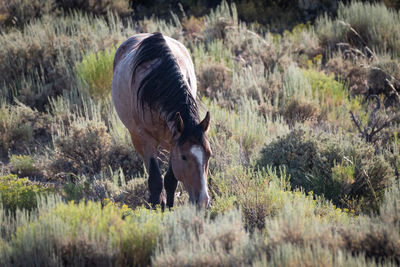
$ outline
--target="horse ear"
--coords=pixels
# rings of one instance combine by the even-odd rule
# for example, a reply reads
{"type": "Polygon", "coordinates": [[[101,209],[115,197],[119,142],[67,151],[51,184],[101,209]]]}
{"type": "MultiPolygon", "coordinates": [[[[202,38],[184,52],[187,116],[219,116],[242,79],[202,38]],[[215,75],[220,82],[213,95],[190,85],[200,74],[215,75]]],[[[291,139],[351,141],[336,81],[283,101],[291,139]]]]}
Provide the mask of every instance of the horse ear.
{"type": "Polygon", "coordinates": [[[175,121],[174,119],[175,126],[175,130],[176,128],[177,133],[182,134],[182,133],[184,129],[184,123],[181,116],[179,112],[177,112],[175,116],[175,121]]]}
{"type": "Polygon", "coordinates": [[[205,117],[201,123],[200,121],[200,125],[204,132],[207,132],[209,130],[210,120],[210,114],[207,110],[207,113],[205,117]]]}

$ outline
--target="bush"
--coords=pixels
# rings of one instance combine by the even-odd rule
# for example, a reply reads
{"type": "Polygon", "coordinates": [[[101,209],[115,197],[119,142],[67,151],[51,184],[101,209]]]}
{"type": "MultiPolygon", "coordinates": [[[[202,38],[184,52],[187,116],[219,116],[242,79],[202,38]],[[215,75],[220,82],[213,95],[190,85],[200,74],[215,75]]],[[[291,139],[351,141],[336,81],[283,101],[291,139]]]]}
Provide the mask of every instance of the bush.
{"type": "Polygon", "coordinates": [[[25,209],[31,211],[37,207],[37,198],[39,194],[49,193],[49,189],[43,187],[32,183],[26,178],[19,178],[15,175],[0,176],[0,194],[1,202],[4,208],[9,211],[14,213],[18,209],[25,209]]]}
{"type": "Polygon", "coordinates": [[[376,56],[373,60],[361,59],[357,60],[345,59],[343,55],[338,55],[328,60],[326,67],[327,71],[336,75],[336,79],[345,81],[349,88],[350,96],[363,95],[367,96],[374,95],[384,95],[385,106],[395,106],[399,103],[400,99],[398,95],[400,91],[400,68],[397,60],[391,58],[387,55],[382,55],[376,56]]]}
{"type": "MultiPolygon", "coordinates": [[[[195,209],[191,206],[176,207],[173,211],[164,213],[142,209],[132,211],[128,207],[105,200],[102,204],[88,201],[77,204],[71,202],[67,204],[53,198],[48,198],[40,203],[38,212],[27,218],[23,213],[17,213],[15,217],[0,217],[1,223],[0,240],[0,262],[2,266],[34,264],[41,265],[49,263],[62,265],[73,264],[118,266],[122,265],[139,266],[147,265],[166,266],[228,266],[243,264],[258,266],[291,264],[342,264],[379,266],[386,263],[397,263],[399,253],[399,234],[396,215],[399,196],[398,183],[386,191],[380,216],[353,216],[351,212],[342,211],[322,199],[299,191],[295,192],[286,191],[274,185],[277,175],[254,185],[260,188],[250,187],[261,192],[266,188],[265,193],[273,203],[279,205],[273,216],[265,217],[265,231],[251,234],[246,231],[240,211],[234,208],[212,217],[204,210],[195,209]]],[[[261,173],[256,177],[249,173],[242,182],[263,177],[261,173]]]]}
{"type": "Polygon", "coordinates": [[[163,223],[166,228],[162,235],[159,243],[152,258],[152,265],[157,266],[228,266],[247,261],[255,251],[248,247],[249,241],[249,236],[244,230],[240,214],[237,210],[231,211],[212,220],[201,211],[197,211],[189,206],[184,206],[165,216],[163,223]]]}
{"type": "Polygon", "coordinates": [[[348,92],[343,84],[335,80],[333,76],[329,76],[321,72],[315,71],[311,69],[303,71],[304,76],[309,82],[312,88],[313,96],[319,100],[323,109],[326,113],[331,112],[335,109],[339,107],[344,105],[348,99],[348,92]]]}
{"type": "Polygon", "coordinates": [[[217,64],[209,64],[203,67],[200,71],[198,75],[199,88],[199,92],[212,99],[215,99],[227,93],[230,89],[232,81],[231,75],[229,74],[229,70],[221,63],[217,64]]]}
{"type": "Polygon", "coordinates": [[[248,166],[258,154],[259,151],[263,144],[269,142],[275,135],[282,134],[287,132],[287,126],[277,121],[270,121],[258,115],[256,109],[252,103],[240,107],[236,112],[219,107],[215,101],[206,103],[207,109],[210,111],[213,123],[208,136],[211,144],[213,155],[210,161],[210,173],[222,171],[226,169],[230,166],[248,166]],[[245,133],[242,129],[246,129],[245,133]]]}
{"type": "Polygon", "coordinates": [[[329,59],[325,66],[326,71],[330,74],[333,73],[336,80],[343,81],[348,85],[349,93],[351,96],[360,95],[366,95],[368,91],[368,71],[364,66],[369,63],[362,61],[353,61],[345,58],[340,54],[329,59]]]}
{"type": "Polygon", "coordinates": [[[147,200],[149,199],[148,184],[148,180],[145,178],[134,178],[127,182],[125,181],[125,177],[123,173],[118,171],[110,175],[108,174],[102,174],[94,180],[84,176],[77,177],[72,181],[63,186],[63,197],[67,200],[81,201],[83,199],[95,201],[100,201],[103,203],[111,201],[120,205],[127,205],[130,209],[135,209],[142,206],[149,207],[147,200]]]}
{"type": "Polygon", "coordinates": [[[116,44],[124,39],[131,30],[129,23],[121,32],[122,25],[119,19],[110,15],[107,23],[105,19],[86,16],[75,12],[70,16],[57,17],[45,16],[29,24],[22,30],[16,30],[0,35],[0,46],[4,49],[0,50],[0,81],[2,81],[2,92],[4,96],[11,100],[14,95],[26,104],[44,110],[49,97],[60,95],[63,91],[76,87],[76,79],[74,75],[74,64],[79,62],[87,51],[97,51],[116,44]]]}
{"type": "Polygon", "coordinates": [[[230,5],[224,0],[222,0],[220,4],[205,17],[205,27],[204,31],[205,39],[207,40],[220,39],[224,39],[226,35],[225,31],[227,27],[234,26],[238,25],[238,16],[235,3],[230,5]]]}
{"type": "Polygon", "coordinates": [[[398,11],[387,8],[383,3],[365,3],[358,1],[353,1],[348,5],[341,3],[339,5],[337,16],[333,21],[328,15],[320,17],[316,23],[316,31],[320,38],[322,44],[335,49],[337,43],[344,42],[356,47],[360,48],[364,51],[366,46],[375,51],[386,51],[398,56],[400,52],[400,16],[398,11]]]}
{"type": "Polygon", "coordinates": [[[214,216],[219,213],[234,209],[236,207],[240,207],[247,229],[253,231],[256,229],[264,229],[265,222],[265,218],[269,216],[273,216],[279,208],[279,202],[271,192],[274,189],[279,188],[278,178],[272,173],[258,172],[237,167],[229,169],[224,174],[220,174],[214,177],[210,186],[210,190],[215,196],[216,201],[211,208],[211,214],[214,216]]]}
{"type": "Polygon", "coordinates": [[[320,111],[318,106],[315,102],[309,101],[305,99],[292,98],[292,99],[284,109],[282,116],[287,120],[288,124],[292,126],[297,122],[303,123],[307,121],[317,121],[318,117],[319,117],[320,111]]]}
{"type": "Polygon", "coordinates": [[[33,158],[27,155],[13,155],[10,157],[11,171],[12,172],[22,177],[32,177],[36,176],[39,172],[38,168],[36,166],[33,158]]]}
{"type": "Polygon", "coordinates": [[[390,59],[385,58],[381,58],[376,62],[372,65],[368,73],[368,83],[369,87],[368,94],[371,95],[385,95],[385,105],[395,105],[400,103],[400,98],[399,94],[400,90],[400,66],[398,61],[390,59]]]}
{"type": "Polygon", "coordinates": [[[6,157],[9,151],[13,153],[22,153],[33,149],[40,144],[51,142],[51,132],[52,120],[49,114],[39,112],[21,104],[12,106],[2,104],[0,108],[0,154],[2,157],[6,157]]]}
{"type": "Polygon", "coordinates": [[[213,176],[209,183],[209,187],[213,199],[210,213],[213,216],[236,208],[240,208],[246,229],[250,231],[268,229],[265,225],[268,218],[273,218],[281,213],[285,206],[299,205],[304,209],[307,214],[318,214],[319,219],[330,221],[338,221],[347,220],[349,214],[338,209],[330,203],[326,202],[323,198],[316,196],[311,192],[308,194],[296,189],[290,192],[290,187],[289,178],[282,167],[278,172],[270,168],[256,171],[254,168],[231,167],[224,172],[213,176]]]}
{"type": "Polygon", "coordinates": [[[182,20],[182,25],[185,32],[189,37],[190,38],[201,38],[205,26],[204,23],[204,19],[202,18],[197,18],[193,16],[190,16],[190,18],[184,17],[182,20]]]}
{"type": "Polygon", "coordinates": [[[26,24],[33,19],[38,18],[45,14],[48,14],[50,10],[54,4],[54,0],[41,0],[37,1],[23,0],[13,0],[9,1],[2,1],[0,4],[0,28],[6,28],[15,26],[21,28],[26,24]]]}
{"type": "Polygon", "coordinates": [[[76,65],[76,75],[81,84],[83,88],[87,88],[90,94],[94,99],[105,102],[110,97],[111,93],[112,82],[113,72],[113,61],[116,50],[115,46],[114,48],[96,53],[90,53],[84,56],[81,62],[76,65]]]}
{"type": "Polygon", "coordinates": [[[123,203],[132,209],[142,206],[148,206],[147,200],[149,199],[148,184],[148,180],[145,178],[134,178],[125,185],[122,186],[119,194],[112,198],[117,202],[123,203]]]}
{"type": "Polygon", "coordinates": [[[275,262],[289,262],[297,265],[305,261],[307,265],[313,262],[326,262],[332,259],[336,264],[344,260],[340,255],[347,254],[346,261],[353,261],[359,265],[363,262],[369,262],[373,266],[375,261],[381,264],[398,262],[399,245],[396,241],[398,237],[398,230],[396,230],[394,225],[383,225],[381,221],[360,216],[352,219],[350,221],[343,220],[333,223],[321,220],[315,214],[307,212],[305,203],[300,200],[299,203],[285,206],[277,217],[272,219],[268,219],[266,223],[267,235],[266,242],[268,258],[275,262]],[[293,249],[303,251],[302,255],[293,252],[288,246],[293,249]],[[281,255],[284,251],[286,254],[281,255]]]}
{"type": "Polygon", "coordinates": [[[57,7],[61,8],[67,11],[74,10],[78,10],[91,13],[95,15],[106,15],[110,11],[122,16],[128,15],[131,11],[129,7],[129,0],[99,0],[95,1],[87,0],[54,0],[57,7]]]}
{"type": "Polygon", "coordinates": [[[75,120],[70,127],[67,132],[60,133],[54,138],[55,154],[51,167],[52,171],[55,175],[64,173],[68,175],[68,173],[77,175],[86,174],[93,175],[108,171],[108,169],[117,170],[121,167],[125,174],[131,177],[143,171],[141,160],[135,151],[130,147],[126,147],[122,145],[113,143],[112,139],[103,122],[89,121],[80,122],[75,120]]]}
{"type": "Polygon", "coordinates": [[[346,129],[350,128],[352,125],[350,121],[349,110],[358,111],[361,107],[360,98],[350,98],[349,93],[345,85],[342,81],[336,81],[332,75],[327,75],[322,72],[311,69],[306,70],[302,70],[305,79],[307,80],[311,87],[312,93],[312,97],[315,102],[319,103],[320,109],[320,114],[318,114],[318,119],[328,121],[328,122],[346,129]]]}
{"type": "Polygon", "coordinates": [[[291,185],[295,188],[302,187],[306,192],[313,191],[317,194],[321,194],[334,203],[343,207],[359,209],[357,205],[364,210],[376,210],[383,196],[384,189],[391,181],[394,175],[391,166],[380,156],[376,156],[373,147],[354,138],[348,138],[327,134],[306,132],[300,129],[295,129],[286,136],[282,137],[266,146],[262,150],[258,165],[263,166],[284,167],[290,176],[291,185]]]}
{"type": "Polygon", "coordinates": [[[40,212],[41,216],[33,218],[28,222],[22,222],[14,236],[8,243],[9,249],[6,254],[1,248],[3,266],[32,264],[41,266],[48,265],[75,265],[118,266],[143,266],[149,264],[151,255],[161,231],[161,227],[159,223],[161,219],[161,214],[142,209],[133,212],[125,207],[120,208],[110,203],[102,208],[100,203],[95,203],[90,201],[76,205],[72,202],[67,204],[52,200],[41,206],[40,212]]]}
{"type": "Polygon", "coordinates": [[[344,245],[347,250],[352,251],[355,255],[363,253],[369,258],[384,259],[395,262],[397,265],[400,261],[400,246],[397,239],[399,236],[398,232],[395,226],[382,223],[383,222],[365,222],[361,221],[360,224],[355,224],[349,227],[340,230],[344,245]]]}
{"type": "Polygon", "coordinates": [[[63,160],[70,166],[73,173],[88,173],[93,174],[98,173],[103,169],[108,167],[106,163],[107,161],[107,155],[111,146],[111,138],[107,131],[106,127],[102,123],[90,122],[86,125],[81,125],[77,123],[71,126],[69,134],[63,135],[55,139],[54,144],[57,152],[58,160],[63,160]]]}

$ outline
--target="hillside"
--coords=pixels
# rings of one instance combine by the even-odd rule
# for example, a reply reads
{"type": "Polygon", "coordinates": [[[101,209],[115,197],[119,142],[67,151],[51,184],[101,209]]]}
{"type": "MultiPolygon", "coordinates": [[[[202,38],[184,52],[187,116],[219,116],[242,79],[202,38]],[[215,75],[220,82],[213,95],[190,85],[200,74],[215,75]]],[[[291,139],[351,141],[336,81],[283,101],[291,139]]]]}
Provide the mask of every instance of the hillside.
{"type": "MultiPolygon", "coordinates": [[[[82,0],[82,5],[70,10],[69,1],[21,1],[12,6],[0,6],[0,220],[0,266],[357,266],[400,265],[400,108],[400,15],[395,2],[377,3],[359,2],[339,3],[335,14],[318,12],[311,22],[294,25],[296,16],[285,24],[260,20],[241,2],[237,4],[224,2],[211,10],[174,10],[170,16],[130,16],[128,1],[99,1],[98,6],[82,0]],[[202,119],[207,110],[211,115],[211,128],[208,134],[212,151],[208,181],[212,204],[208,210],[200,210],[189,204],[187,193],[179,183],[175,199],[176,206],[172,211],[151,210],[148,203],[147,172],[112,104],[111,93],[114,54],[121,43],[135,33],[157,31],[183,42],[190,52],[195,66],[202,119]]],[[[163,154],[163,171],[167,168],[168,154],[163,154]]]]}

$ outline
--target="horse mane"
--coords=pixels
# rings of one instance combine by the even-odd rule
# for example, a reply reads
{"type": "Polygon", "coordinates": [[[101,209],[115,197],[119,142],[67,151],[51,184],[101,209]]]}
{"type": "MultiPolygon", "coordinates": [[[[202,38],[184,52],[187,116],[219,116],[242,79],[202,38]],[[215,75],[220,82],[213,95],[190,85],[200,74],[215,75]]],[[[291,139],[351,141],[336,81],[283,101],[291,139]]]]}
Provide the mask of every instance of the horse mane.
{"type": "Polygon", "coordinates": [[[176,113],[179,112],[185,124],[184,128],[189,130],[194,128],[199,123],[199,113],[198,106],[195,99],[190,92],[182,74],[178,64],[172,52],[162,34],[157,32],[148,37],[141,42],[138,48],[136,56],[132,63],[132,83],[137,69],[142,64],[157,59],[161,62],[155,66],[143,79],[140,84],[137,91],[137,98],[142,107],[146,104],[152,109],[157,108],[160,112],[160,117],[163,112],[166,116],[165,121],[173,121],[176,113]]]}

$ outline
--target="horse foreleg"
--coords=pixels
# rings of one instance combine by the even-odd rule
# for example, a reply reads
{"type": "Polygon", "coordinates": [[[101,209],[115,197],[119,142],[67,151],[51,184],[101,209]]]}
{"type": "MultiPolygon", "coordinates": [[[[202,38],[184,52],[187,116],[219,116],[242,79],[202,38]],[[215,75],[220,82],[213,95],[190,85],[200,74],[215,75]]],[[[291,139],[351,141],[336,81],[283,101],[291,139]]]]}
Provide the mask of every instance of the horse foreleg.
{"type": "Polygon", "coordinates": [[[163,186],[163,182],[160,170],[157,159],[157,143],[154,139],[147,135],[143,134],[139,134],[135,132],[130,132],[132,140],[136,150],[142,157],[146,166],[147,171],[149,175],[148,182],[148,186],[150,193],[150,197],[149,201],[154,209],[156,205],[160,204],[163,210],[165,206],[165,201],[163,196],[161,195],[163,186]]]}
{"type": "Polygon", "coordinates": [[[153,157],[152,156],[149,160],[148,169],[149,177],[148,181],[148,185],[150,193],[150,197],[149,201],[154,209],[156,205],[160,204],[162,209],[164,210],[165,205],[165,201],[162,195],[161,195],[163,187],[163,182],[161,174],[157,160],[153,157]]]}
{"type": "Polygon", "coordinates": [[[175,191],[177,187],[178,182],[176,178],[173,173],[172,169],[171,164],[170,164],[167,172],[164,178],[164,185],[166,193],[167,203],[166,201],[167,207],[172,208],[174,203],[174,199],[175,191]]]}

